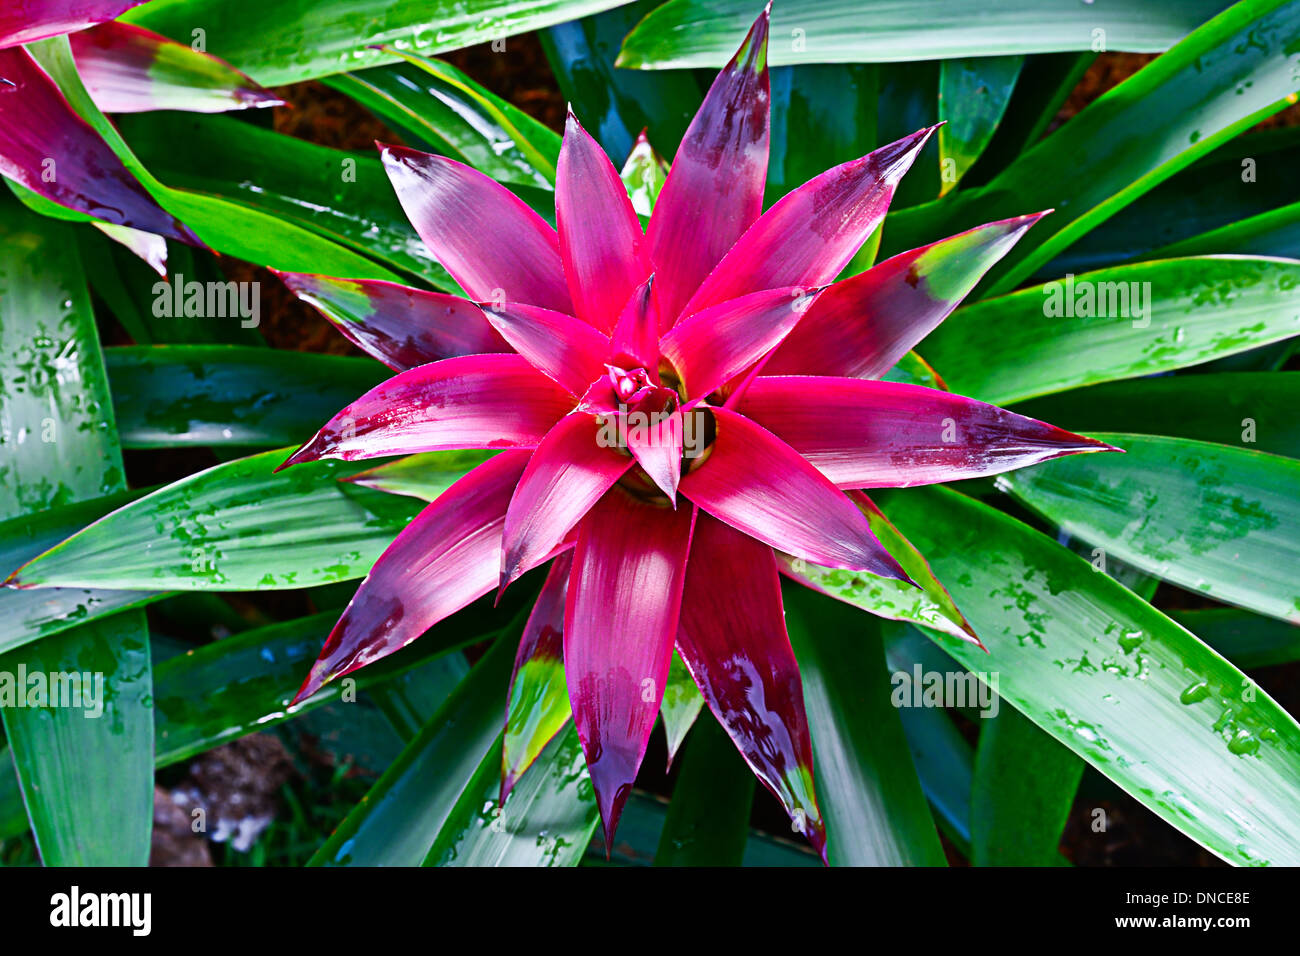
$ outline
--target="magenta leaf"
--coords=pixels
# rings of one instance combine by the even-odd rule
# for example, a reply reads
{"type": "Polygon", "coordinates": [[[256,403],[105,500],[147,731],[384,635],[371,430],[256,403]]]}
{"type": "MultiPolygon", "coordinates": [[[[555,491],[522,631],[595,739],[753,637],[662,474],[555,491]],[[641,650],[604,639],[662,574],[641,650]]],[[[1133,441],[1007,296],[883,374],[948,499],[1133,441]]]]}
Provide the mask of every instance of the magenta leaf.
{"type": "Polygon", "coordinates": [[[0,81],[7,85],[0,95],[0,173],[50,200],[109,223],[143,231],[197,245],[199,241],[189,229],[160,207],[95,130],[77,114],[52,79],[23,48],[0,49],[0,81]]]}
{"type": "Polygon", "coordinates": [[[681,492],[710,514],[770,546],[821,565],[869,572],[884,577],[910,580],[892,556],[878,543],[861,511],[821,473],[770,432],[741,415],[727,409],[717,408],[711,410],[717,421],[717,436],[702,463],[682,479],[681,492]]]}
{"type": "Polygon", "coordinates": [[[751,384],[737,408],[772,432],[838,486],[846,488],[897,487],[968,479],[992,475],[1070,454],[1116,450],[1111,446],[982,402],[922,386],[863,379],[795,376],[760,377],[751,384]]]}
{"type": "Polygon", "coordinates": [[[609,337],[591,325],[570,315],[533,306],[511,303],[496,304],[485,303],[486,318],[511,347],[526,359],[537,369],[551,378],[575,396],[580,396],[603,371],[610,351],[609,337]]]}
{"type": "Polygon", "coordinates": [[[825,285],[835,278],[883,219],[898,183],[936,127],[930,127],[878,149],[864,157],[831,169],[789,193],[765,212],[737,242],[697,290],[683,311],[687,314],[762,289],[795,286],[810,288],[825,285]]]}
{"type": "Polygon", "coordinates": [[[645,367],[656,372],[659,356],[659,342],[658,313],[654,288],[654,277],[652,274],[632,292],[620,313],[612,333],[611,344],[611,355],[614,362],[624,365],[645,367]]]}
{"type": "Polygon", "coordinates": [[[630,457],[616,448],[599,442],[600,429],[594,417],[586,412],[573,412],[555,425],[538,445],[514,492],[505,521],[500,579],[503,588],[554,548],[603,495],[634,464],[630,457]]]}
{"type": "Polygon", "coordinates": [[[649,274],[641,225],[617,170],[598,144],[585,131],[570,110],[557,166],[556,215],[562,259],[577,317],[604,331],[611,330],[630,294],[649,274]]]}
{"type": "Polygon", "coordinates": [[[879,379],[935,328],[958,306],[988,269],[1001,259],[1044,213],[1037,213],[988,224],[898,255],[858,275],[827,287],[763,367],[764,375],[820,375],[879,379]]]}
{"type": "Polygon", "coordinates": [[[83,29],[92,25],[112,20],[147,0],[7,0],[0,12],[0,48],[15,46],[83,29]]]}
{"type": "Polygon", "coordinates": [[[555,231],[538,215],[502,185],[470,167],[450,159],[399,146],[378,144],[388,176],[410,221],[436,259],[474,300],[493,303],[518,302],[572,314],[572,308],[555,231]]]}
{"type": "MultiPolygon", "coordinates": [[[[661,322],[670,326],[708,274],[760,215],[769,154],[770,100],[767,54],[769,12],[765,9],[728,65],[719,74],[683,138],[656,202],[646,236],[652,264],[661,284],[661,322]]],[[[731,298],[766,286],[751,286],[724,298],[731,298]]]]}
{"type": "Polygon", "coordinates": [[[814,792],[812,752],[799,672],[785,627],[777,563],[771,548],[703,513],[696,518],[676,646],[708,704],[758,778],[776,795],[819,853],[825,858],[825,830],[814,792]]]}
{"type": "Polygon", "coordinates": [[[484,353],[508,352],[512,350],[477,305],[457,296],[412,288],[393,282],[365,279],[343,279],[304,273],[288,273],[272,270],[296,296],[312,305],[346,337],[363,351],[399,372],[447,358],[484,353]]]}
{"type": "Polygon", "coordinates": [[[500,543],[507,504],[529,456],[527,452],[516,451],[500,454],[467,474],[418,514],[378,559],[335,626],[293,703],[305,700],[331,680],[394,653],[424,633],[431,626],[491,590],[497,580],[500,558],[500,543]]]}
{"type": "Polygon", "coordinates": [[[779,288],[745,295],[702,310],[682,319],[661,339],[662,352],[680,374],[690,399],[706,397],[736,375],[756,362],[781,342],[817,298],[821,289],[779,288]]]}
{"type": "Polygon", "coordinates": [[[564,659],[570,701],[604,826],[607,851],[611,847],[618,820],[640,766],[664,693],[677,629],[694,509],[677,509],[639,499],[616,487],[606,494],[580,525],[569,589],[564,638],[564,659]]]}
{"type": "Polygon", "coordinates": [[[474,448],[498,449],[535,447],[555,423],[573,407],[573,398],[516,354],[488,354],[452,358],[411,369],[385,381],[342,410],[280,467],[322,458],[351,460],[428,451],[474,448]]]}

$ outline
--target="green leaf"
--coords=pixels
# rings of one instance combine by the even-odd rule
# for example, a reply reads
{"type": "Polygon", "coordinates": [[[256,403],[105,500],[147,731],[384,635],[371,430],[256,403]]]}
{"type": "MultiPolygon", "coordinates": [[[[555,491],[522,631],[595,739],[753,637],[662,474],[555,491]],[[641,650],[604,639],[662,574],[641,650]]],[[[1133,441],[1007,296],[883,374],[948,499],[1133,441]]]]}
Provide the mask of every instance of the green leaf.
{"type": "Polygon", "coordinates": [[[95,587],[154,590],[252,590],[302,588],[361,577],[419,509],[418,503],[339,480],[359,471],[365,463],[309,462],[273,474],[291,450],[281,449],[215,466],[164,487],[112,513],[26,565],[18,577],[21,586],[95,587]]]}
{"type": "Polygon", "coordinates": [[[491,747],[439,832],[423,864],[433,866],[574,866],[581,859],[596,829],[599,815],[576,728],[570,726],[567,731],[556,736],[515,786],[503,807],[498,804],[501,762],[499,744],[491,747]]]}
{"type": "Polygon", "coordinates": [[[950,490],[932,487],[880,494],[878,501],[899,527],[921,549],[971,621],[989,652],[935,633],[934,638],[956,660],[977,673],[998,674],[1000,696],[1166,821],[1230,863],[1293,865],[1300,861],[1293,826],[1300,803],[1300,725],[1248,678],[1196,638],[1116,582],[1026,525],[950,490]]]}
{"type": "Polygon", "coordinates": [[[982,723],[975,759],[971,802],[972,864],[979,866],[1050,866],[1059,864],[1058,846],[1085,766],[1082,760],[1009,706],[982,723]]]}
{"type": "Polygon", "coordinates": [[[156,0],[121,17],[187,44],[202,36],[208,52],[221,57],[265,86],[277,86],[391,61],[392,55],[373,48],[385,43],[424,54],[434,54],[520,34],[619,5],[627,0],[412,0],[336,0],[324,7],[313,0],[156,0]]]}
{"type": "Polygon", "coordinates": [[[654,860],[654,866],[741,866],[749,831],[749,823],[755,780],[730,738],[716,720],[706,719],[691,736],[681,759],[681,765],[654,860]]]}
{"type": "Polygon", "coordinates": [[[576,115],[616,164],[629,155],[640,131],[645,130],[650,142],[663,154],[672,156],[702,100],[703,92],[694,75],[688,72],[639,73],[613,67],[624,36],[657,4],[658,0],[640,0],[605,12],[553,26],[538,35],[560,88],[576,115]]]}
{"type": "Polygon", "coordinates": [[[1024,63],[1024,56],[981,56],[943,60],[940,65],[939,96],[939,116],[946,124],[938,132],[942,184],[941,195],[953,189],[986,148],[1002,119],[1024,63]]]}
{"type": "MultiPolygon", "coordinates": [[[[153,722],[148,631],[140,611],[126,611],[11,650],[0,661],[0,711],[27,811],[43,861],[48,865],[144,865],[148,859],[152,813],[153,722]]],[[[0,412],[0,519],[122,491],[126,485],[96,329],[71,228],[34,215],[12,203],[0,210],[0,376],[4,397],[0,412]]],[[[0,604],[7,620],[31,622],[32,599],[4,591],[0,604]]],[[[54,592],[48,596],[54,607],[35,610],[36,617],[57,616],[70,602],[93,597],[54,592]]]]}
{"type": "Polygon", "coordinates": [[[945,865],[941,846],[911,759],[897,709],[891,703],[891,682],[884,661],[878,625],[857,615],[853,608],[796,585],[785,585],[783,591],[789,634],[801,671],[805,701],[813,743],[816,792],[827,830],[827,854],[830,865],[945,865]]]}
{"type": "MultiPolygon", "coordinates": [[[[313,857],[309,865],[356,866],[392,865],[412,866],[421,864],[454,813],[461,796],[481,772],[485,763],[492,764],[500,781],[500,738],[503,704],[513,659],[519,627],[507,627],[425,727],[378,780],[365,799],[353,809],[313,857]]],[[[526,775],[517,786],[522,788],[529,782],[526,775]]]]}
{"type": "Polygon", "coordinates": [[[1297,253],[1281,247],[1243,248],[1247,230],[1238,228],[1246,220],[1283,211],[1278,208],[1295,202],[1300,195],[1290,173],[1300,162],[1300,128],[1290,127],[1238,136],[1165,181],[1085,235],[1037,272],[1043,279],[1100,268],[1135,259],[1159,259],[1190,255],[1233,253],[1298,257],[1297,253]]]}
{"type": "MultiPolygon", "coordinates": [[[[165,596],[162,592],[59,588],[18,591],[10,590],[0,591],[0,653],[68,629],[92,619],[157,600],[165,596]]],[[[138,497],[138,493],[125,492],[115,495],[19,516],[0,523],[0,575],[6,575],[110,511],[138,497]]]]}
{"type": "Polygon", "coordinates": [[[1079,433],[1090,434],[1096,431],[1129,431],[1232,445],[1240,444],[1262,452],[1300,458],[1300,415],[1300,372],[1233,372],[1209,374],[1187,374],[1112,382],[1035,399],[1016,407],[1016,411],[1079,433]]]}
{"type": "Polygon", "coordinates": [[[1121,433],[1097,433],[1097,437],[1125,450],[1125,455],[1075,456],[1001,476],[999,484],[1048,520],[1142,570],[1196,592],[1273,617],[1300,624],[1300,583],[1294,571],[1300,566],[1300,544],[1294,531],[1300,524],[1300,460],[1207,442],[1121,433]]]}
{"type": "Polygon", "coordinates": [[[679,654],[674,649],[660,712],[664,728],[670,765],[705,704],[704,699],[679,654]]]}
{"type": "MultiPolygon", "coordinates": [[[[1096,9],[1071,0],[912,0],[865,3],[861,0],[789,0],[773,7],[771,64],[893,61],[1093,49],[1100,28],[1108,50],[1160,52],[1228,5],[1222,0],[1185,0],[1176,4],[1154,4],[1140,0],[1116,0],[1096,9]]],[[[671,0],[650,14],[626,40],[618,65],[637,68],[720,67],[737,49],[756,12],[750,0],[671,0]]]]}
{"type": "Polygon", "coordinates": [[[148,861],[153,810],[153,703],[148,631],[141,611],[126,611],[58,634],[0,657],[0,709],[27,811],[42,861],[48,866],[145,866],[148,861]],[[12,681],[21,701],[7,699],[5,684],[12,681]],[[32,696],[41,685],[48,689],[44,701],[32,696]]]}
{"type": "MultiPolygon", "coordinates": [[[[1058,212],[1042,221],[988,276],[981,288],[993,295],[1009,291],[1094,227],[1195,160],[1289,104],[1300,86],[1300,3],[1295,0],[1242,0],[1097,100],[981,188],[960,191],[937,202],[891,215],[884,231],[888,255],[976,224],[1052,207],[1058,212]]],[[[1075,9],[1088,18],[1096,14],[1091,7],[1076,5],[1075,9]]]]}
{"type": "MultiPolygon", "coordinates": [[[[385,267],[427,281],[439,289],[459,292],[459,287],[435,259],[409,223],[376,153],[355,153],[317,145],[228,117],[162,112],[119,116],[118,126],[141,162],[170,185],[229,201],[283,223],[282,229],[305,230],[345,250],[378,259],[385,267]]],[[[323,272],[323,267],[317,266],[302,271],[323,272]]]]}
{"type": "Polygon", "coordinates": [[[163,448],[195,445],[278,446],[304,441],[341,408],[389,376],[389,370],[370,359],[278,351],[266,348],[214,345],[173,345],[108,348],[104,353],[122,441],[126,448],[163,448]]]}
{"type": "Polygon", "coordinates": [[[953,391],[999,405],[1080,386],[1178,369],[1300,334],[1300,261],[1268,258],[1206,257],[1138,263],[1089,273],[976,303],[958,310],[926,339],[921,349],[953,391]]]}
{"type": "Polygon", "coordinates": [[[830,167],[864,156],[878,145],[877,126],[878,68],[868,65],[812,65],[774,68],[770,74],[771,98],[770,155],[764,201],[769,205],[830,167]]]}
{"type": "Polygon", "coordinates": [[[446,697],[469,670],[461,655],[449,653],[486,637],[506,616],[480,604],[440,623],[409,647],[352,675],[355,686],[334,682],[298,704],[289,706],[338,617],[337,610],[255,629],[198,648],[157,665],[155,674],[157,719],[157,765],[164,768],[253,732],[260,731],[325,705],[341,701],[349,691],[366,691],[385,686],[434,660],[438,662],[428,689],[436,694],[424,703],[431,707],[446,697]]]}
{"type": "Polygon", "coordinates": [[[1170,610],[1170,616],[1240,668],[1249,669],[1278,665],[1300,660],[1300,628],[1288,623],[1233,608],[1213,608],[1200,610],[1170,610]]]}
{"type": "Polygon", "coordinates": [[[782,573],[813,589],[887,619],[926,625],[965,640],[975,639],[970,626],[943,586],[935,577],[924,557],[865,495],[854,494],[854,500],[867,519],[873,533],[917,585],[864,573],[814,565],[802,559],[779,555],[782,573]]]}
{"type": "Polygon", "coordinates": [[[426,501],[433,501],[466,473],[494,456],[498,452],[478,450],[463,450],[459,451],[420,453],[406,456],[359,472],[350,478],[352,483],[394,494],[410,496],[426,501]]]}
{"type": "Polygon", "coordinates": [[[501,182],[553,190],[560,135],[479,84],[462,71],[443,61],[425,58],[417,62],[406,62],[328,77],[326,84],[352,97],[409,139],[409,145],[463,161],[501,182]]]}

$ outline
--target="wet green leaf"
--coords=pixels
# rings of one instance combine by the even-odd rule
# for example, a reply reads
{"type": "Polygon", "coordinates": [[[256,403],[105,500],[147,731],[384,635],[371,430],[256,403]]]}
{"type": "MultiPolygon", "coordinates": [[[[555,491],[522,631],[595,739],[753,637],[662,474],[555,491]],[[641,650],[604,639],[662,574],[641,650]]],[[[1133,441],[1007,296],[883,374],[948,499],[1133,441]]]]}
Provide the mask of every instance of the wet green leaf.
{"type": "Polygon", "coordinates": [[[1010,706],[982,722],[975,758],[971,806],[972,864],[980,866],[1049,866],[1060,864],[1058,847],[1084,767],[1083,761],[1010,706]]]}
{"type": "Polygon", "coordinates": [[[264,348],[218,345],[113,347],[104,352],[122,444],[128,448],[162,448],[195,445],[279,446],[308,440],[322,424],[357,397],[389,377],[391,371],[369,359],[280,351],[264,348]]]}
{"type": "MultiPolygon", "coordinates": [[[[373,48],[382,43],[428,55],[505,38],[615,6],[627,0],[341,0],[323,6],[313,0],[155,0],[145,7],[130,11],[121,19],[144,26],[189,45],[198,26],[208,52],[221,57],[266,87],[296,82],[391,61],[392,56],[373,48]]],[[[507,39],[501,52],[511,50],[507,39]]]]}
{"type": "MultiPolygon", "coordinates": [[[[1223,0],[1186,0],[1177,4],[1153,4],[1139,0],[1117,0],[1098,8],[1071,0],[1013,0],[992,4],[978,0],[915,0],[864,4],[862,0],[789,0],[772,8],[772,64],[893,61],[1093,49],[1100,29],[1108,50],[1161,51],[1229,4],[1223,0]]],[[[640,68],[721,67],[733,53],[755,16],[755,5],[747,0],[670,0],[649,15],[625,41],[619,65],[640,68]]]]}
{"type": "Polygon", "coordinates": [[[242,590],[302,588],[362,577],[420,507],[419,503],[339,480],[360,471],[368,463],[310,462],[273,473],[292,449],[281,449],[222,464],[172,483],[112,513],[25,566],[18,577],[22,585],[159,590],[242,590]]]}
{"type": "Polygon", "coordinates": [[[998,675],[1001,701],[1016,708],[1165,820],[1230,863],[1292,865],[1300,861],[1293,825],[1300,803],[1300,725],[1234,666],[1124,587],[1028,526],[950,490],[933,487],[879,494],[881,507],[928,558],[988,648],[988,652],[939,634],[932,635],[951,656],[974,672],[998,675]]]}
{"type": "Polygon", "coordinates": [[[1300,460],[1229,446],[1183,439],[1103,432],[1094,436],[1126,450],[1124,455],[1074,456],[1002,476],[999,484],[1053,523],[1141,570],[1216,599],[1294,623],[1300,623],[1300,543],[1294,530],[1300,525],[1300,460]]]}
{"type": "Polygon", "coordinates": [[[939,117],[946,123],[938,132],[942,185],[940,194],[945,194],[955,187],[990,142],[1005,112],[1024,63],[1024,56],[984,56],[942,60],[940,66],[939,95],[939,117]]]}
{"type": "Polygon", "coordinates": [[[814,768],[817,794],[827,830],[827,853],[830,865],[944,865],[944,855],[909,753],[898,711],[891,701],[891,682],[884,660],[878,624],[847,606],[792,583],[783,587],[788,630],[802,676],[805,701],[814,748],[814,768]]]}
{"type": "Polygon", "coordinates": [[[1182,368],[1300,334],[1300,261],[1252,257],[1205,257],[1138,263],[1067,278],[960,308],[927,338],[920,348],[954,392],[998,405],[1100,382],[1146,375],[1182,368]]]}

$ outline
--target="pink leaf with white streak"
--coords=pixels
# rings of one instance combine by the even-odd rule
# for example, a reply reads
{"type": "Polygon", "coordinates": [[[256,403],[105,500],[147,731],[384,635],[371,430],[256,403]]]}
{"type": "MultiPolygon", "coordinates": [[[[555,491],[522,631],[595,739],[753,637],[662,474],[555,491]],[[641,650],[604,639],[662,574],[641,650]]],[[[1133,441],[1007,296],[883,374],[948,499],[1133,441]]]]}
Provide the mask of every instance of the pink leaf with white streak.
{"type": "Polygon", "coordinates": [[[777,563],[772,549],[706,514],[697,515],[689,560],[677,642],[678,651],[711,709],[757,777],[777,796],[825,860],[825,830],[816,799],[813,780],[813,756],[798,667],[786,632],[777,563]]]}
{"type": "Polygon", "coordinates": [[[409,220],[437,260],[474,300],[489,302],[518,302],[572,314],[572,306],[562,264],[557,234],[545,221],[507,189],[475,169],[453,160],[404,147],[378,144],[386,171],[409,220]]]}
{"type": "Polygon", "coordinates": [[[619,488],[612,489],[580,524],[568,596],[564,640],[565,671],[573,713],[602,817],[607,850],[611,847],[618,820],[636,776],[664,694],[676,634],[694,509],[672,509],[634,498],[619,488]]]}
{"type": "Polygon", "coordinates": [[[757,290],[791,286],[810,287],[823,286],[834,279],[883,220],[898,183],[936,127],[927,128],[878,149],[864,157],[833,168],[792,191],[766,211],[735,244],[691,298],[683,312],[688,315],[699,310],[757,290]]]}
{"type": "Polygon", "coordinates": [[[759,377],[752,382],[737,409],[763,425],[833,482],[843,488],[900,487],[975,478],[992,475],[1071,454],[1117,450],[1108,445],[976,400],[920,386],[864,379],[792,376],[759,377]]]}
{"type": "Polygon", "coordinates": [[[709,410],[717,420],[717,435],[701,465],[682,478],[682,493],[709,513],[753,537],[780,550],[824,566],[859,570],[890,578],[910,579],[872,533],[865,517],[843,493],[785,443],[753,421],[728,409],[714,408],[709,410]]]}
{"type": "Polygon", "coordinates": [[[294,700],[294,704],[311,696],[327,682],[396,652],[423,634],[429,627],[490,591],[497,579],[501,538],[508,501],[529,457],[528,452],[514,451],[497,456],[465,475],[417,516],[378,559],[328,637],[317,660],[294,700]]]}
{"type": "Polygon", "coordinates": [[[101,110],[112,114],[166,109],[208,113],[282,105],[283,101],[223,60],[134,25],[108,22],[70,35],[71,48],[78,71],[89,94],[101,110]]]}
{"type": "Polygon", "coordinates": [[[557,166],[556,215],[562,259],[577,317],[606,332],[612,328],[630,294],[649,274],[642,228],[617,170],[598,144],[590,137],[570,110],[557,166]]]}
{"type": "MultiPolygon", "coordinates": [[[[671,325],[702,281],[760,215],[769,154],[770,97],[767,55],[769,12],[764,9],[732,60],[719,74],[683,138],[655,205],[647,233],[651,261],[662,285],[660,292],[664,328],[671,325]]],[[[764,287],[756,286],[736,292],[731,297],[764,287]]]]}
{"type": "Polygon", "coordinates": [[[398,372],[447,358],[477,354],[511,352],[510,348],[477,305],[457,296],[422,290],[383,280],[334,278],[321,275],[273,271],[297,297],[312,305],[353,344],[398,372]]]}
{"type": "Polygon", "coordinates": [[[765,375],[819,375],[868,378],[880,378],[937,326],[958,306],[988,269],[1001,259],[1044,213],[1037,213],[991,223],[898,255],[858,275],[829,286],[780,345],[762,370],[765,375]]]}
{"type": "Polygon", "coordinates": [[[330,458],[351,460],[428,451],[474,448],[534,448],[573,404],[572,397],[514,353],[455,357],[402,372],[374,388],[336,415],[312,439],[287,460],[281,468],[303,461],[330,458]]]}
{"type": "Polygon", "coordinates": [[[76,113],[52,79],[23,48],[0,49],[0,85],[8,84],[0,93],[0,174],[59,204],[107,222],[199,245],[194,233],[159,206],[94,129],[76,113]]]}

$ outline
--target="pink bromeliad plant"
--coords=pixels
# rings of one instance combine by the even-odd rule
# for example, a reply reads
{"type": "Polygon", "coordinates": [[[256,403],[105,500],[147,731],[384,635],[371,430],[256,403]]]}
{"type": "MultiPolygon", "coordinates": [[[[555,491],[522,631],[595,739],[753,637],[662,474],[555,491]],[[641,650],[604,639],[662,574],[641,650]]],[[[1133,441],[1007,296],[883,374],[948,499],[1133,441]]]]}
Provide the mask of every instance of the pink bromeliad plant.
{"type": "Polygon", "coordinates": [[[825,831],[813,784],[811,747],[798,668],[784,624],[779,575],[803,562],[910,583],[910,577],[872,531],[881,516],[861,490],[975,478],[1110,446],[944,390],[880,379],[944,318],[1042,213],[995,222],[890,259],[849,279],[835,280],[883,219],[895,187],[933,131],[927,128],[822,174],[762,212],[769,134],[766,11],[713,85],[681,144],[645,230],[612,163],[570,114],[557,170],[556,230],[496,182],[458,162],[400,147],[381,146],[383,162],[412,224],[469,299],[378,282],[284,273],[295,293],[317,303],[345,296],[362,304],[360,321],[341,323],[346,335],[399,373],[346,407],[285,464],[324,458],[356,459],[450,449],[501,449],[424,509],[379,559],[336,625],[297,697],[403,647],[448,615],[546,562],[553,562],[517,653],[504,760],[502,796],[573,713],[609,845],[658,715],[675,647],[712,711],[758,778],[776,795],[824,857],[825,831]]]}

